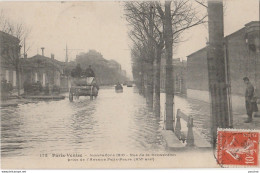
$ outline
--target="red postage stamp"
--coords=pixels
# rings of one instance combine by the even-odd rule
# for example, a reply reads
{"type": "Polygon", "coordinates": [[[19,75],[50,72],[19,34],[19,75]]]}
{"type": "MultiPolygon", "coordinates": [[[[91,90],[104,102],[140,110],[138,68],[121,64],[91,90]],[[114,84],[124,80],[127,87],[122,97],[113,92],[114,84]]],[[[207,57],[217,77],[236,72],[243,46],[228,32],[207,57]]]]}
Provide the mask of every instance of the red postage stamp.
{"type": "Polygon", "coordinates": [[[220,129],[219,131],[218,129],[217,140],[218,140],[217,145],[217,159],[219,164],[224,165],[238,165],[245,166],[243,165],[252,166],[257,166],[258,164],[258,155],[259,147],[258,149],[259,139],[259,132],[253,131],[248,130],[250,131],[241,130],[243,131],[232,129],[220,129]]]}

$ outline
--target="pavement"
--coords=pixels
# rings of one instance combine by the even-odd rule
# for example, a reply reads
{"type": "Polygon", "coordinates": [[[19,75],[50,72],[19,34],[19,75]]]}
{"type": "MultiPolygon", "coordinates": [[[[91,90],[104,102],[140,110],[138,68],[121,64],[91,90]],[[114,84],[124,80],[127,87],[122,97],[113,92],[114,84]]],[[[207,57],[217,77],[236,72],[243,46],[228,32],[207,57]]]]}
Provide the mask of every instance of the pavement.
{"type": "Polygon", "coordinates": [[[15,95],[13,95],[7,100],[3,100],[5,101],[1,100],[0,103],[0,107],[19,106],[17,105],[21,104],[25,104],[30,103],[36,102],[32,100],[60,100],[65,99],[65,95],[35,95],[37,96],[33,95],[23,95],[19,96],[15,95]]]}
{"type": "MultiPolygon", "coordinates": [[[[243,114],[234,114],[233,117],[233,125],[234,129],[245,129],[243,130],[249,129],[253,129],[260,130],[260,111],[256,114],[259,115],[259,117],[253,117],[253,121],[250,123],[243,122],[247,120],[247,115],[243,114]]],[[[181,142],[176,136],[174,132],[169,130],[163,130],[162,134],[165,141],[168,149],[176,151],[189,149],[190,148],[186,147],[186,144],[181,142]]],[[[206,140],[196,129],[197,128],[193,128],[194,144],[193,148],[196,149],[208,149],[212,148],[212,146],[209,141],[206,140]]],[[[185,138],[187,138],[187,130],[189,130],[182,125],[182,130],[181,130],[184,137],[185,138]]],[[[181,120],[183,125],[184,120],[181,120]]]]}
{"type": "Polygon", "coordinates": [[[13,98],[15,99],[10,99],[3,101],[0,102],[0,107],[5,107],[14,106],[18,106],[19,104],[23,104],[32,103],[32,101],[27,99],[19,98],[13,98]]]}
{"type": "MultiPolygon", "coordinates": [[[[260,130],[260,117],[253,117],[253,119],[251,123],[245,123],[244,121],[248,120],[247,119],[247,115],[245,114],[233,114],[233,127],[236,129],[253,129],[260,130]]],[[[260,114],[260,112],[256,113],[259,114],[260,114]]]]}
{"type": "Polygon", "coordinates": [[[181,150],[185,149],[185,144],[180,141],[176,136],[173,131],[169,130],[163,130],[162,133],[162,135],[166,143],[167,148],[171,150],[181,150]]]}
{"type": "Polygon", "coordinates": [[[31,95],[33,96],[29,95],[25,95],[21,97],[24,97],[22,98],[29,99],[35,99],[48,100],[53,99],[57,100],[61,99],[65,99],[65,96],[59,95],[41,95],[37,96],[31,95]]]}
{"type": "MultiPolygon", "coordinates": [[[[244,112],[240,111],[241,112],[235,112],[234,110],[233,115],[233,128],[236,129],[245,129],[243,130],[251,129],[260,130],[260,112],[257,113],[258,116],[253,117],[253,121],[250,123],[245,123],[246,119],[247,121],[247,116],[244,112]]],[[[193,127],[194,145],[193,149],[194,148],[199,149],[208,149],[212,148],[210,142],[211,137],[201,133],[201,129],[196,128],[198,127],[193,127]]],[[[167,145],[167,147],[173,150],[180,150],[177,148],[181,147],[179,145],[178,139],[174,133],[172,132],[164,132],[163,135],[167,145]]],[[[210,125],[206,125],[202,126],[207,129],[209,133],[211,126],[209,120],[210,122],[210,111],[207,111],[207,113],[201,117],[195,116],[193,116],[197,124],[199,120],[199,122],[204,123],[208,122],[209,124],[210,125]]],[[[187,135],[188,129],[186,124],[187,120],[186,114],[182,114],[186,116],[181,116],[181,135],[183,139],[187,139],[187,135]]],[[[208,108],[209,106],[208,102],[205,107],[208,108]]],[[[183,145],[184,149],[181,150],[183,150],[186,148],[188,148],[183,145]]],[[[260,107],[260,105],[257,106],[260,107]]]]}

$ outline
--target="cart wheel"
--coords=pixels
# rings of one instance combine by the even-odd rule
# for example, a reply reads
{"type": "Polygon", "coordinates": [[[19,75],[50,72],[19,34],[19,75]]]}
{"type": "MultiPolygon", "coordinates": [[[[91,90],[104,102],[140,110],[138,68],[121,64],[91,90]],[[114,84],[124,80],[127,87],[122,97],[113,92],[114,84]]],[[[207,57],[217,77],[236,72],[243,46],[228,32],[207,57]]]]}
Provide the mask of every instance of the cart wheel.
{"type": "Polygon", "coordinates": [[[73,94],[70,90],[69,94],[69,98],[70,102],[73,102],[73,94]]]}

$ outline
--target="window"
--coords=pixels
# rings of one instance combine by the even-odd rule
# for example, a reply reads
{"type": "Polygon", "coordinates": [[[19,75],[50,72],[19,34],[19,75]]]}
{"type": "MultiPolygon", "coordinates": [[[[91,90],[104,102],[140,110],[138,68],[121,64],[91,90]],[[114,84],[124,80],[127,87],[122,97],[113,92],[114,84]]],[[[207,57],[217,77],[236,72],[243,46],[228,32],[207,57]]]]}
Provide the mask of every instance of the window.
{"type": "Polygon", "coordinates": [[[36,71],[35,76],[35,82],[39,81],[38,80],[38,75],[36,71]]]}
{"type": "Polygon", "coordinates": [[[9,70],[6,70],[5,77],[5,78],[7,81],[8,83],[9,79],[9,70]]]}
{"type": "Polygon", "coordinates": [[[42,83],[43,81],[43,86],[45,86],[46,82],[46,76],[44,72],[43,75],[43,79],[42,83]]]}
{"type": "Polygon", "coordinates": [[[16,71],[13,71],[13,86],[16,86],[16,71]]]}

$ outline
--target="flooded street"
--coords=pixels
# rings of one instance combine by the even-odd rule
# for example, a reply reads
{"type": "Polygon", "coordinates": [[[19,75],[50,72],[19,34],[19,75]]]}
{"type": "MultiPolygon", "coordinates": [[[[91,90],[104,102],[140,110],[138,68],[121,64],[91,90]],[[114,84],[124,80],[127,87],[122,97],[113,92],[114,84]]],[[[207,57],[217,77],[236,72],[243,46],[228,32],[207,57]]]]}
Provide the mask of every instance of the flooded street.
{"type": "Polygon", "coordinates": [[[160,132],[162,129],[163,122],[149,113],[145,107],[145,99],[137,93],[134,92],[134,88],[130,88],[124,87],[124,93],[115,93],[114,88],[112,88],[101,89],[97,99],[91,100],[87,97],[80,97],[80,99],[73,102],[69,102],[68,98],[60,101],[51,101],[47,102],[43,101],[21,105],[15,108],[14,107],[4,108],[1,111],[2,121],[1,132],[1,141],[2,157],[6,156],[11,157],[39,155],[39,153],[79,152],[94,151],[98,152],[121,151],[136,150],[134,151],[166,150],[160,132]]]}
{"type": "MultiPolygon", "coordinates": [[[[111,152],[115,152],[138,151],[142,152],[147,151],[166,151],[165,143],[162,137],[161,132],[163,129],[163,112],[161,118],[155,116],[146,109],[146,103],[144,98],[137,93],[135,88],[124,87],[124,93],[115,93],[114,88],[110,87],[101,89],[97,98],[92,100],[88,97],[83,96],[73,102],[69,102],[68,98],[60,101],[40,101],[33,103],[25,104],[14,107],[3,108],[1,113],[2,118],[1,135],[1,152],[3,157],[33,156],[37,156],[42,153],[81,152],[94,151],[98,153],[111,152]]],[[[194,122],[196,128],[209,137],[209,116],[206,105],[197,104],[195,100],[187,100],[186,98],[175,96],[175,109],[186,110],[183,112],[194,116],[194,122]]],[[[162,93],[161,102],[161,112],[164,111],[164,96],[162,93]]]]}

